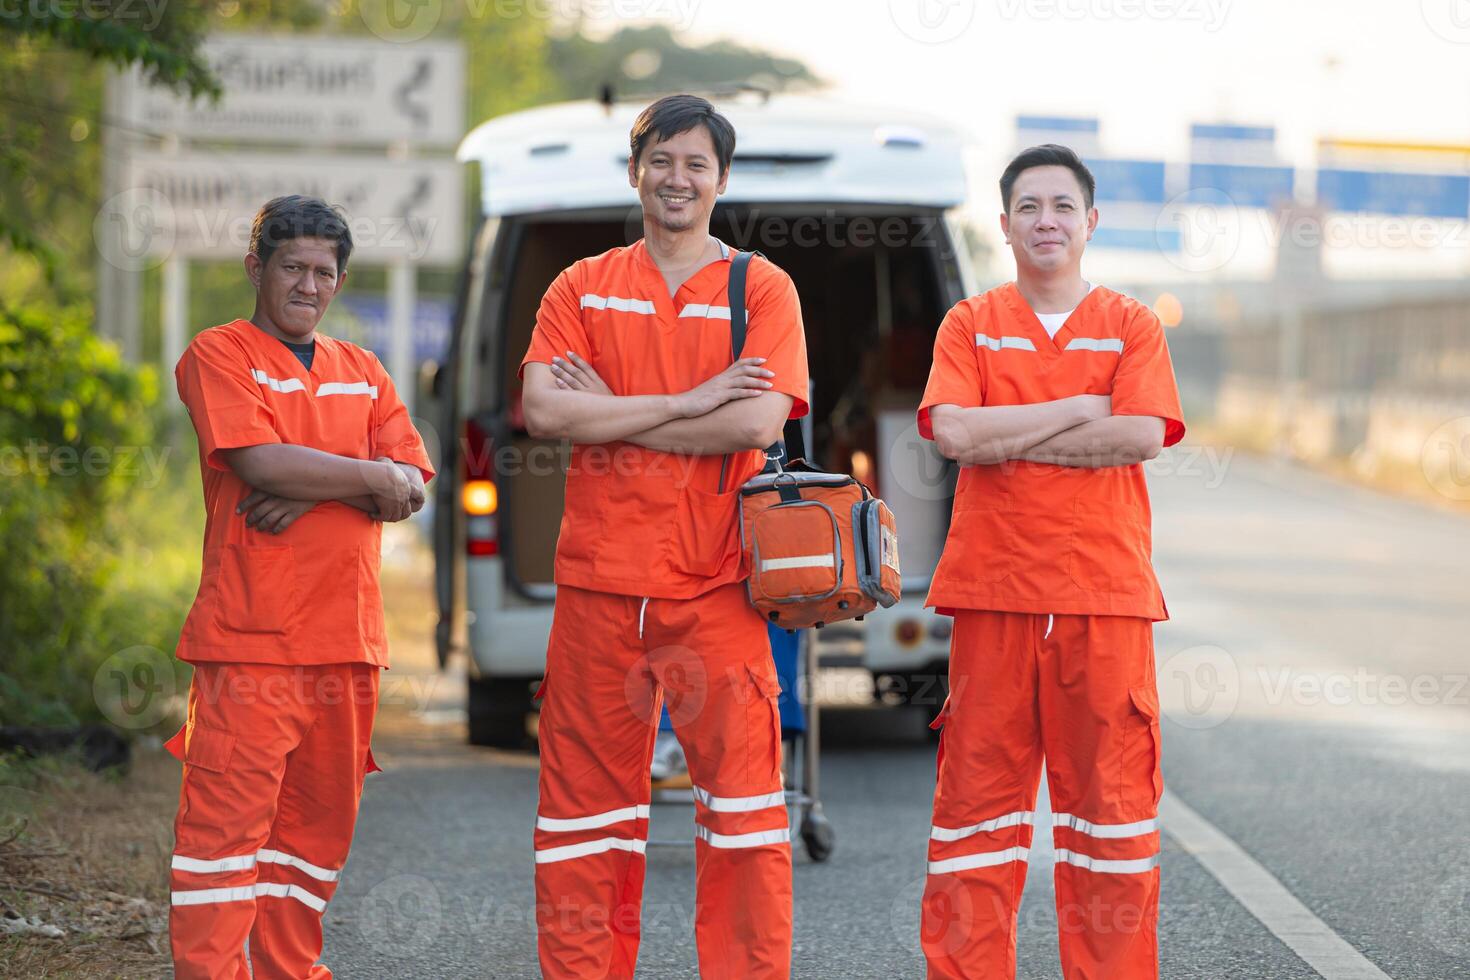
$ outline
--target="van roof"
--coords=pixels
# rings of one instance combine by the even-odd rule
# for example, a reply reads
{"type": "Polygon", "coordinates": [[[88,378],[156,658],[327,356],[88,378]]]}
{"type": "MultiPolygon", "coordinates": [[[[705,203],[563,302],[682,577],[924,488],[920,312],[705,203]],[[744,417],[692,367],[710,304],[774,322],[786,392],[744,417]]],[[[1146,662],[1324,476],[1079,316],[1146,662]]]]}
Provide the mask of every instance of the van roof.
{"type": "MultiPolygon", "coordinates": [[[[737,129],[737,149],[724,202],[878,204],[947,208],[963,203],[965,192],[961,139],[942,121],[906,110],[882,110],[814,96],[773,95],[716,99],[716,104],[737,129]]],[[[486,121],[466,135],[457,149],[457,160],[480,163],[482,210],[490,216],[637,205],[638,200],[626,177],[629,130],[644,104],[583,101],[521,111],[486,121]]]]}

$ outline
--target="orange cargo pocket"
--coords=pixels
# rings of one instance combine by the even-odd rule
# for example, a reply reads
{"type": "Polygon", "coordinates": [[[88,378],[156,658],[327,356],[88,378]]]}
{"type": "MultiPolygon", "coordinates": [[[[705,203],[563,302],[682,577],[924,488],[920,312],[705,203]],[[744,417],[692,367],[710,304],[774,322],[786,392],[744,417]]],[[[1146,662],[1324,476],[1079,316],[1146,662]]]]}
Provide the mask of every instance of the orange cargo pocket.
{"type": "Polygon", "coordinates": [[[751,683],[749,693],[745,696],[747,725],[746,783],[753,787],[778,785],[781,780],[781,729],[779,707],[780,683],[772,663],[762,669],[752,664],[745,665],[751,683]]]}
{"type": "Polygon", "coordinates": [[[680,492],[674,527],[670,529],[669,562],[677,570],[695,577],[712,577],[738,565],[740,559],[737,524],[740,504],[738,490],[720,494],[706,492],[687,485],[680,492]]]}
{"type": "Polygon", "coordinates": [[[186,727],[184,742],[184,760],[188,765],[213,772],[222,773],[227,772],[236,742],[236,735],[196,724],[186,727]]]}
{"type": "Polygon", "coordinates": [[[284,634],[290,626],[297,603],[296,572],[292,546],[287,545],[259,547],[228,543],[221,551],[218,584],[217,617],[221,626],[229,632],[284,634]]]}
{"type": "Polygon", "coordinates": [[[1137,716],[1136,732],[1144,736],[1137,753],[1127,750],[1136,739],[1131,732],[1128,741],[1130,745],[1125,747],[1124,766],[1120,799],[1130,800],[1134,794],[1130,792],[1130,783],[1139,779],[1142,770],[1147,766],[1151,773],[1152,787],[1152,804],[1157,805],[1163,790],[1160,715],[1157,689],[1151,686],[1133,688],[1129,690],[1130,699],[1137,716]],[[1126,763],[1137,757],[1137,768],[1130,768],[1126,763]]]}

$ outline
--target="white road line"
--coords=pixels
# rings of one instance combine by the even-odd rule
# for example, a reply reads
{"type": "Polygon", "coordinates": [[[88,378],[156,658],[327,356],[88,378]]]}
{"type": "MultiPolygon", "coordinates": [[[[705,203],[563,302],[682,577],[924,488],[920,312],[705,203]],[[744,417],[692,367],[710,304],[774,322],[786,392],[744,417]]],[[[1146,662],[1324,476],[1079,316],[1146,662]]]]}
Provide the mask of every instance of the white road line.
{"type": "Polygon", "coordinates": [[[1162,828],[1199,862],[1241,905],[1326,980],[1388,980],[1392,979],[1318,918],[1282,885],[1269,871],[1212,824],[1173,795],[1166,793],[1160,803],[1159,812],[1162,828]]]}

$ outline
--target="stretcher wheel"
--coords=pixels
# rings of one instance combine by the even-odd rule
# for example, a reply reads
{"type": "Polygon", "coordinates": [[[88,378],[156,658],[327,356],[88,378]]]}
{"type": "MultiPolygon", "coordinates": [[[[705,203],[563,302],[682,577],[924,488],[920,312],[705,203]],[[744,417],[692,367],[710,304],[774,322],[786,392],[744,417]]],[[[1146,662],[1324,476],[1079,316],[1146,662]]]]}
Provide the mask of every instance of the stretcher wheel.
{"type": "Polygon", "coordinates": [[[824,862],[829,858],[835,848],[835,833],[830,823],[821,812],[814,810],[807,813],[802,821],[799,833],[809,857],[815,862],[824,862]]]}

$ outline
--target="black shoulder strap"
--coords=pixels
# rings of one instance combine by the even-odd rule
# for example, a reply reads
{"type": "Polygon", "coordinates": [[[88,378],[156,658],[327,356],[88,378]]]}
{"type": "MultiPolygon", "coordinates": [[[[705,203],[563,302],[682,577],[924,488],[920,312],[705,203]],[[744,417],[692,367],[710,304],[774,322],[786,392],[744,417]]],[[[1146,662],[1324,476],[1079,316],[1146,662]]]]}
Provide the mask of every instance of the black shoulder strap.
{"type": "MultiPolygon", "coordinates": [[[[746,304],[746,282],[748,266],[753,256],[760,253],[753,251],[737,251],[731,261],[727,293],[730,312],[731,355],[732,363],[741,357],[747,333],[746,304]]],[[[765,451],[768,458],[767,468],[774,466],[768,457],[784,455],[784,442],[778,441],[765,451]]],[[[718,492],[724,493],[726,475],[730,460],[729,454],[723,456],[718,492]]]]}

